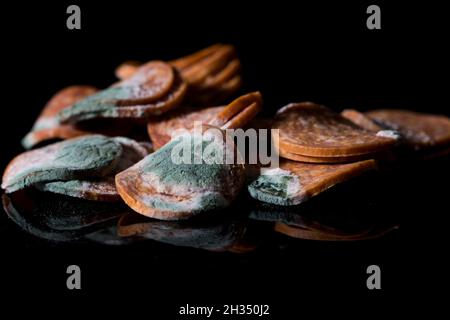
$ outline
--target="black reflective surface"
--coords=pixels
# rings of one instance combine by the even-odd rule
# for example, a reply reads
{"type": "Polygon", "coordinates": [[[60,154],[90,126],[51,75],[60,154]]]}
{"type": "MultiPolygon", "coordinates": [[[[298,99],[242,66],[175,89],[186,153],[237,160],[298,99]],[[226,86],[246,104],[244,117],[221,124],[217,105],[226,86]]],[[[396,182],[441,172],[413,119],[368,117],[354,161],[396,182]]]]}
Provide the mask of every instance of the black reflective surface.
{"type": "Polygon", "coordinates": [[[84,200],[37,190],[30,188],[2,196],[4,209],[9,219],[3,224],[6,229],[20,229],[24,232],[62,247],[68,242],[75,242],[84,245],[94,242],[98,244],[113,245],[132,245],[137,242],[141,245],[147,242],[159,242],[172,246],[193,248],[219,252],[247,253],[256,250],[265,250],[265,246],[277,246],[281,244],[274,239],[273,233],[283,234],[281,238],[290,237],[292,241],[354,241],[376,239],[390,233],[396,233],[398,228],[411,223],[413,208],[424,200],[434,196],[430,192],[438,194],[443,190],[427,189],[436,178],[430,173],[435,172],[442,177],[448,176],[447,157],[430,160],[414,161],[394,163],[364,174],[345,183],[339,184],[299,205],[293,206],[278,206],[260,202],[251,198],[245,189],[232,206],[223,210],[207,212],[199,216],[183,221],[165,221],[153,219],[135,213],[122,202],[105,202],[84,200]]]}

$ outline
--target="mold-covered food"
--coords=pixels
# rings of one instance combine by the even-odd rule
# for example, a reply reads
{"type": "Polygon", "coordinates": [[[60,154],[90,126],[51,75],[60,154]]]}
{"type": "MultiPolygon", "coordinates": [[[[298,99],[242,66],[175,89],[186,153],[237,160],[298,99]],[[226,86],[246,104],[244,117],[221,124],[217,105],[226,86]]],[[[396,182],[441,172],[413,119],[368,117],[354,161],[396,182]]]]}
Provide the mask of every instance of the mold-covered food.
{"type": "Polygon", "coordinates": [[[31,130],[22,140],[22,144],[27,150],[45,140],[58,139],[66,139],[88,134],[85,130],[78,128],[72,124],[67,124],[63,125],[59,123],[58,117],[58,113],[62,110],[69,107],[73,104],[89,96],[94,94],[98,91],[96,88],[89,86],[71,86],[61,90],[54,95],[45,106],[33,126],[31,130]]]}
{"type": "Polygon", "coordinates": [[[149,152],[148,146],[124,137],[118,137],[110,138],[98,135],[91,135],[65,141],[23,153],[14,159],[7,168],[4,175],[2,187],[9,193],[30,186],[35,186],[41,190],[85,199],[103,201],[117,201],[121,199],[116,190],[114,179],[115,173],[125,170],[146,156],[149,152]]]}
{"type": "Polygon", "coordinates": [[[389,148],[396,143],[396,139],[380,136],[374,133],[361,128],[342,116],[323,106],[311,103],[293,103],[284,107],[278,111],[273,124],[273,129],[279,129],[279,149],[283,152],[285,157],[289,157],[289,154],[296,154],[308,157],[350,157],[371,154],[385,150],[389,148]]]}
{"type": "Polygon", "coordinates": [[[120,143],[123,150],[115,168],[111,173],[104,177],[96,178],[89,178],[81,180],[57,181],[37,184],[36,187],[41,190],[89,200],[104,201],[117,201],[122,200],[116,189],[114,178],[115,173],[121,172],[136,163],[150,153],[147,144],[139,143],[131,139],[123,137],[114,137],[113,140],[120,143]]]}
{"type": "Polygon", "coordinates": [[[74,104],[69,108],[62,109],[59,114],[59,120],[63,123],[70,123],[97,118],[145,118],[151,115],[160,114],[178,106],[182,102],[187,86],[185,82],[174,67],[166,63],[159,61],[152,61],[140,67],[136,73],[131,77],[117,84],[98,93],[88,97],[74,104]]]}
{"type": "Polygon", "coordinates": [[[235,160],[230,163],[226,159],[231,149],[238,158],[239,156],[232,139],[226,139],[226,133],[216,128],[204,126],[201,132],[194,132],[179,136],[161,148],[128,169],[116,175],[116,188],[123,199],[133,210],[144,215],[159,219],[170,220],[185,219],[203,212],[227,207],[237,196],[243,185],[245,177],[244,166],[235,160]]]}
{"type": "Polygon", "coordinates": [[[25,152],[15,157],[8,165],[3,175],[2,188],[8,192],[12,192],[38,183],[62,180],[69,180],[87,177],[102,177],[114,170],[123,151],[121,144],[115,140],[99,135],[92,135],[72,139],[57,143],[52,144],[48,146],[25,152]]]}
{"type": "Polygon", "coordinates": [[[39,190],[85,199],[101,201],[118,201],[121,199],[115,187],[114,178],[112,177],[106,177],[108,178],[103,178],[80,180],[58,181],[39,184],[35,185],[39,190]]]}
{"type": "Polygon", "coordinates": [[[297,205],[335,185],[355,177],[368,170],[374,169],[376,166],[375,160],[367,160],[358,162],[343,164],[314,164],[304,163],[283,159],[278,168],[263,169],[260,176],[247,187],[251,196],[256,199],[265,202],[278,205],[297,205]]]}
{"type": "Polygon", "coordinates": [[[205,124],[209,124],[226,129],[239,128],[243,127],[255,117],[262,107],[262,98],[260,92],[252,92],[236,99],[226,106],[213,107],[197,110],[188,108],[180,109],[162,116],[163,117],[155,117],[149,120],[147,130],[156,150],[160,148],[172,138],[178,130],[182,129],[191,131],[196,123],[205,124]]]}
{"type": "MultiPolygon", "coordinates": [[[[240,62],[236,54],[236,50],[232,45],[222,44],[216,44],[187,56],[168,62],[180,71],[182,77],[189,85],[188,99],[190,103],[206,105],[223,101],[237,91],[241,87],[240,62]]],[[[127,79],[136,73],[140,65],[135,61],[129,61],[120,65],[116,70],[116,75],[121,79],[127,79]]]]}
{"type": "Polygon", "coordinates": [[[417,150],[422,150],[447,146],[450,144],[450,120],[447,116],[421,113],[411,111],[394,109],[382,109],[369,111],[364,114],[384,128],[394,130],[400,133],[405,143],[417,150]]]}
{"type": "Polygon", "coordinates": [[[146,136],[140,132],[145,132],[145,123],[139,123],[139,118],[138,120],[114,118],[116,119],[95,119],[74,123],[60,124],[58,116],[59,112],[70,107],[75,103],[87,97],[92,95],[98,91],[96,88],[88,86],[71,86],[61,90],[55,94],[45,106],[29,133],[22,139],[22,144],[24,148],[29,149],[43,143],[73,138],[85,135],[100,134],[108,136],[122,136],[135,137],[141,139],[146,136]]]}

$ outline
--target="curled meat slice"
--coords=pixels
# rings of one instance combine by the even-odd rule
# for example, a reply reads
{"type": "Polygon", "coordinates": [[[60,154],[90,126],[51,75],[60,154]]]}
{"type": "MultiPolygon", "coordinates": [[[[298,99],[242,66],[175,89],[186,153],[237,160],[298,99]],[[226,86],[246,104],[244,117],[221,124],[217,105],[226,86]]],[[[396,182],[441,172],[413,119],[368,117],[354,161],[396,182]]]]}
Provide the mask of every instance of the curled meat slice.
{"type": "Polygon", "coordinates": [[[177,130],[184,129],[189,131],[194,128],[195,123],[208,124],[227,129],[239,128],[243,127],[255,117],[262,107],[262,98],[260,92],[254,92],[242,96],[236,99],[226,106],[213,107],[199,110],[185,108],[163,116],[150,119],[147,130],[156,150],[168,142],[176,135],[177,130]]]}

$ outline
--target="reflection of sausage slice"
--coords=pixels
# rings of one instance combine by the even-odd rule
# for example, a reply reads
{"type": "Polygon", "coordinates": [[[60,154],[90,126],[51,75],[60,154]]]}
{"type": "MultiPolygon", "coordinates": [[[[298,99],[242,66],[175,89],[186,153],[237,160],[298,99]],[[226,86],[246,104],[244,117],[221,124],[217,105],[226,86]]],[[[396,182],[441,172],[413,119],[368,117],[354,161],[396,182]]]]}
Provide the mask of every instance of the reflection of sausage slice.
{"type": "Polygon", "coordinates": [[[241,223],[230,221],[205,222],[201,223],[189,222],[161,221],[145,218],[143,216],[135,214],[122,215],[118,222],[118,235],[124,237],[136,236],[178,246],[183,246],[206,249],[216,251],[224,251],[236,243],[244,236],[245,230],[245,226],[241,223]]]}
{"type": "Polygon", "coordinates": [[[13,221],[25,231],[38,237],[56,241],[66,241],[76,239],[112,224],[117,217],[129,211],[124,205],[99,202],[86,201],[48,193],[44,193],[31,189],[26,189],[10,194],[4,194],[2,197],[3,207],[9,218],[13,221]]]}
{"type": "Polygon", "coordinates": [[[366,112],[366,115],[382,126],[399,132],[403,138],[405,142],[412,146],[413,148],[418,150],[450,144],[450,119],[444,116],[419,113],[405,110],[387,110],[375,110],[366,112]]]}
{"type": "Polygon", "coordinates": [[[382,236],[387,233],[396,228],[396,226],[388,225],[390,226],[375,226],[375,225],[359,231],[358,232],[348,233],[347,234],[321,230],[322,229],[308,228],[303,228],[292,226],[279,222],[275,223],[275,231],[282,233],[291,237],[303,239],[307,240],[330,241],[347,241],[366,240],[376,238],[382,236]]]}
{"type": "Polygon", "coordinates": [[[289,160],[281,160],[279,168],[265,170],[254,182],[249,185],[248,189],[252,197],[261,201],[279,205],[295,205],[301,203],[335,185],[359,175],[363,172],[375,168],[376,164],[374,160],[367,160],[353,163],[343,164],[326,164],[328,165],[301,163],[289,160]]]}
{"type": "Polygon", "coordinates": [[[325,107],[311,103],[295,103],[286,106],[278,111],[272,128],[280,129],[279,136],[279,148],[287,152],[312,157],[332,157],[353,156],[372,153],[387,149],[395,143],[395,139],[380,137],[373,133],[360,128],[345,118],[325,107]]]}

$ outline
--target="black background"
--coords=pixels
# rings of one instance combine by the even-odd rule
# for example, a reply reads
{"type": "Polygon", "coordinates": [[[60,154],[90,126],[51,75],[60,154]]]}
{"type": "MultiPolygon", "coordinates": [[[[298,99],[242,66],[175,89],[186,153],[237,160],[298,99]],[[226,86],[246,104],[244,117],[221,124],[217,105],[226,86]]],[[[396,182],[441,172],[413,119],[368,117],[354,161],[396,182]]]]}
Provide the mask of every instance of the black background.
{"type": "MultiPolygon", "coordinates": [[[[71,84],[88,84],[103,88],[114,82],[114,68],[125,60],[173,59],[217,42],[232,43],[237,47],[242,62],[245,85],[241,92],[260,89],[265,99],[265,112],[269,115],[288,102],[309,100],[324,104],[334,109],[406,108],[425,112],[450,114],[446,93],[448,89],[448,35],[444,8],[430,2],[378,3],[382,11],[382,30],[366,29],[366,8],[370,3],[330,3],[319,1],[310,3],[243,1],[145,2],[101,2],[75,1],[82,10],[82,30],[66,30],[66,10],[69,3],[62,1],[53,3],[14,4],[2,5],[2,56],[1,169],[21,150],[20,140],[28,131],[41,108],[54,92],[71,84]]],[[[409,203],[386,203],[385,211],[403,211],[412,217],[403,229],[380,240],[361,243],[316,243],[306,242],[289,249],[273,248],[247,256],[237,256],[170,247],[156,244],[152,247],[59,246],[51,244],[42,245],[13,226],[3,215],[0,219],[1,259],[0,290],[12,298],[13,291],[27,304],[39,298],[50,297],[32,312],[52,313],[59,300],[80,306],[79,302],[89,302],[102,310],[123,310],[130,316],[142,311],[149,318],[175,318],[178,306],[185,304],[219,304],[244,303],[271,304],[275,319],[299,319],[307,313],[345,315],[355,314],[365,318],[376,313],[413,311],[424,306],[425,297],[432,297],[436,307],[440,305],[437,289],[445,289],[446,275],[444,260],[449,248],[443,245],[446,233],[443,220],[448,211],[448,172],[430,170],[428,185],[417,185],[416,192],[410,197],[399,189],[399,197],[409,203]],[[70,264],[80,264],[83,274],[83,289],[78,293],[65,289],[65,268],[70,264]],[[371,263],[382,267],[382,291],[367,291],[365,268],[371,263]]],[[[404,177],[408,184],[415,184],[414,171],[404,177]]],[[[0,303],[7,305],[8,298],[0,303]]]]}

